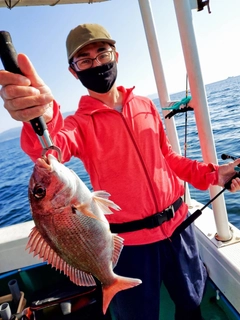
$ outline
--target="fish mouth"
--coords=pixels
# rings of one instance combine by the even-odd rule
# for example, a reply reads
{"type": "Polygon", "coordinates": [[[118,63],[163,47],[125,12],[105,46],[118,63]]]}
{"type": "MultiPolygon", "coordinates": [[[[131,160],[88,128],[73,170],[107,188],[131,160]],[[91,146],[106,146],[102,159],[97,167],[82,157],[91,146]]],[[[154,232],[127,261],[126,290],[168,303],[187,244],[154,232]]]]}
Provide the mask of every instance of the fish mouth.
{"type": "Polygon", "coordinates": [[[58,161],[57,160],[53,155],[49,154],[49,155],[39,158],[36,160],[36,164],[38,167],[51,172],[52,170],[53,172],[53,160],[54,160],[58,161]]]}
{"type": "Polygon", "coordinates": [[[39,158],[36,160],[35,167],[35,172],[39,172],[40,175],[40,171],[44,175],[48,173],[48,172],[52,172],[52,167],[48,159],[46,158],[39,158]],[[44,171],[46,173],[44,174],[44,171]]]}

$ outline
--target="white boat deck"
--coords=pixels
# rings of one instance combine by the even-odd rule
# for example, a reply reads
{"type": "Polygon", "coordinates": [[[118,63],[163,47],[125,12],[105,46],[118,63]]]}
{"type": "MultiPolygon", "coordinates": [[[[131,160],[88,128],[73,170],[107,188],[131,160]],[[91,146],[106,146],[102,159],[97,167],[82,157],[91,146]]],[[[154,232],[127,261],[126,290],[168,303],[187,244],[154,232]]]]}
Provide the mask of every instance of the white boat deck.
{"type": "MultiPolygon", "coordinates": [[[[195,220],[196,230],[200,253],[203,260],[206,266],[211,279],[239,313],[240,313],[240,292],[239,290],[240,284],[240,230],[229,224],[229,226],[233,231],[233,239],[224,243],[215,239],[216,229],[213,212],[210,208],[206,208],[198,219],[195,220]]],[[[193,200],[191,202],[192,206],[191,213],[202,207],[203,205],[193,200]]]]}
{"type": "Polygon", "coordinates": [[[28,240],[28,236],[30,233],[34,225],[34,221],[27,222],[10,226],[1,228],[0,231],[0,273],[2,273],[21,268],[30,265],[36,264],[41,262],[37,257],[33,258],[33,255],[28,253],[25,249],[28,240]]]}
{"type": "MultiPolygon", "coordinates": [[[[200,254],[208,270],[211,279],[239,313],[240,313],[240,290],[239,292],[240,282],[240,230],[231,225],[230,226],[233,230],[233,238],[231,241],[224,243],[220,242],[215,239],[216,229],[213,212],[210,208],[206,208],[200,217],[195,221],[197,238],[198,239],[200,254]]],[[[39,258],[34,257],[25,250],[29,235],[34,225],[33,221],[31,221],[3,228],[1,228],[0,235],[0,273],[2,273],[40,263],[39,258]]],[[[196,201],[192,200],[190,210],[192,214],[196,209],[201,209],[202,205],[196,201]]]]}

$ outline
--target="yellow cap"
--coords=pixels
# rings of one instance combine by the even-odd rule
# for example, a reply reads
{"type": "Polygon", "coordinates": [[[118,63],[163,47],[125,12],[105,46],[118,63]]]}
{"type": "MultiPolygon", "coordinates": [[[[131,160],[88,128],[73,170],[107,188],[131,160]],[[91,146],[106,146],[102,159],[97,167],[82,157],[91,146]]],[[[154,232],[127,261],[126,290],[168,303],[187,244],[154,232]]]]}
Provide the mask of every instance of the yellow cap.
{"type": "Polygon", "coordinates": [[[67,38],[66,43],[67,52],[68,60],[72,58],[75,53],[83,47],[89,44],[94,42],[103,41],[113,45],[115,44],[115,42],[111,37],[107,30],[100,25],[96,24],[82,24],[71,30],[67,38]]]}

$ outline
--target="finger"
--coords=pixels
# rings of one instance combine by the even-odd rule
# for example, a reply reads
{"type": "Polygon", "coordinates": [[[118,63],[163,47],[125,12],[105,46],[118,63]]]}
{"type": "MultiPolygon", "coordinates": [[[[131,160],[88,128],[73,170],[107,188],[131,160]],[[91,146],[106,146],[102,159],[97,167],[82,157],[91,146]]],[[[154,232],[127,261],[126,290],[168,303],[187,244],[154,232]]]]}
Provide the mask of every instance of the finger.
{"type": "Polygon", "coordinates": [[[240,158],[238,159],[237,159],[233,162],[234,166],[239,166],[240,164],[240,158]]]}
{"type": "Polygon", "coordinates": [[[4,70],[0,70],[0,85],[5,86],[11,84],[27,86],[29,86],[31,83],[29,79],[22,75],[12,73],[4,70]]]}
{"type": "Polygon", "coordinates": [[[240,190],[240,178],[238,177],[236,177],[236,178],[232,180],[231,184],[231,188],[230,191],[232,192],[236,192],[236,191],[240,190]]]}
{"type": "Polygon", "coordinates": [[[27,108],[31,108],[40,106],[42,105],[43,106],[49,104],[53,99],[52,95],[50,94],[36,94],[30,96],[22,97],[6,100],[5,99],[4,107],[10,112],[17,111],[21,111],[27,108]]]}
{"type": "Polygon", "coordinates": [[[18,63],[19,67],[23,73],[31,82],[31,86],[35,87],[36,88],[40,87],[45,86],[45,84],[41,78],[39,76],[34,67],[29,59],[26,55],[20,53],[19,55],[18,53],[18,63]]]}
{"type": "Polygon", "coordinates": [[[0,93],[3,100],[7,100],[17,98],[19,97],[32,96],[40,94],[40,91],[37,89],[33,87],[29,86],[22,86],[12,85],[8,85],[1,88],[0,93]]]}
{"type": "Polygon", "coordinates": [[[26,108],[22,110],[15,110],[9,111],[10,114],[12,118],[18,121],[27,122],[37,117],[43,116],[46,122],[48,122],[52,119],[53,113],[52,106],[52,102],[50,102],[50,103],[42,105],[26,108]]]}
{"type": "Polygon", "coordinates": [[[15,120],[24,122],[28,122],[33,119],[42,115],[43,115],[47,108],[47,106],[39,106],[37,107],[31,108],[27,108],[21,111],[15,111],[11,113],[11,115],[15,120]]]}

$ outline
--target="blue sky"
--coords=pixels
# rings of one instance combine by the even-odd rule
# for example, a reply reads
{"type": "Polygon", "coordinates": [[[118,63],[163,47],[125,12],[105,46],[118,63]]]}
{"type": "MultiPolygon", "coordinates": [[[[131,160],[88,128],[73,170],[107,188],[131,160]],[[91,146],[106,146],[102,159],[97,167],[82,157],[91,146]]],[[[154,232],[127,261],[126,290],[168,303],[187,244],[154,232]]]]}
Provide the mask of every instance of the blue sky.
{"type": "MultiPolygon", "coordinates": [[[[0,8],[0,29],[10,32],[17,52],[22,52],[28,55],[39,74],[51,89],[63,112],[76,110],[80,95],[88,94],[86,90],[68,71],[65,43],[66,38],[70,30],[81,23],[99,23],[105,27],[116,41],[117,50],[119,54],[118,75],[117,84],[129,87],[136,86],[135,93],[143,95],[150,95],[157,92],[140,12],[138,0],[112,0],[101,3],[31,7],[15,7],[11,10],[4,8],[0,8]]],[[[208,14],[207,9],[198,13],[193,11],[193,20],[204,81],[208,84],[232,76],[240,75],[240,65],[239,61],[240,53],[239,41],[240,23],[240,0],[210,0],[212,14],[208,14]]],[[[169,0],[152,0],[151,3],[154,15],[155,24],[169,94],[185,90],[186,72],[174,10],[173,2],[169,0]]],[[[0,100],[0,132],[20,125],[20,123],[13,120],[4,108],[2,100],[0,100]]]]}

